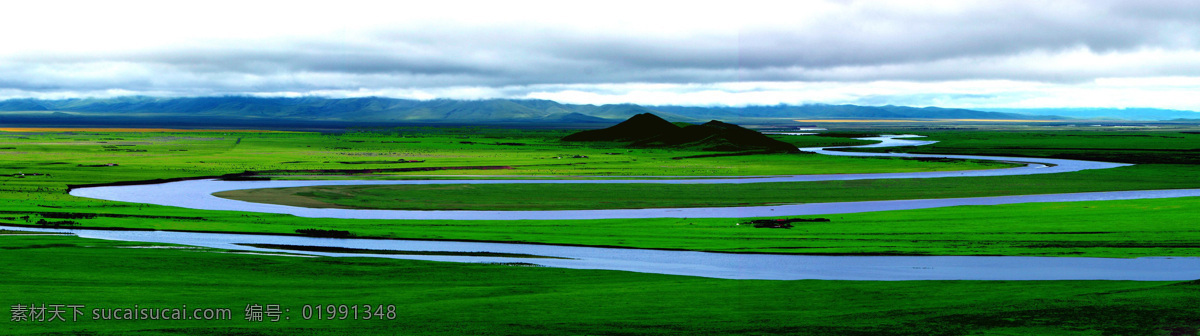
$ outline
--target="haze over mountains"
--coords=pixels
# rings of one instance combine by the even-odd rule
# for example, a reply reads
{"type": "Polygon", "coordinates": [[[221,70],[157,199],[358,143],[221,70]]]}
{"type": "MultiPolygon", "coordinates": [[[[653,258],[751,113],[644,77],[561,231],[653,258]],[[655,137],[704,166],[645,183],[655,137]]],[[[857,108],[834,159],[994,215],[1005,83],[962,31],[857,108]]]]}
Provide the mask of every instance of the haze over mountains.
{"type": "Polygon", "coordinates": [[[1193,111],[1149,108],[1026,108],[1022,109],[1012,108],[989,108],[980,110],[985,111],[1037,115],[1054,115],[1072,118],[1089,119],[1148,120],[1200,119],[1200,112],[1193,111]]]}
{"type": "Polygon", "coordinates": [[[733,107],[647,106],[629,104],[597,105],[563,104],[547,100],[522,100],[502,99],[480,100],[416,100],[370,97],[337,99],[313,97],[295,98],[222,97],[168,98],[143,97],[117,97],[119,98],[50,100],[20,99],[0,101],[0,123],[47,122],[93,122],[98,123],[128,121],[235,122],[261,122],[266,121],[380,123],[612,123],[643,113],[653,113],[674,121],[705,121],[713,119],[740,121],[760,119],[845,118],[1015,119],[1045,119],[1054,117],[931,107],[919,108],[895,106],[817,105],[788,105],[733,107]]]}
{"type": "Polygon", "coordinates": [[[170,124],[195,125],[245,125],[271,123],[280,124],[309,124],[442,123],[447,124],[486,123],[525,123],[568,124],[613,123],[643,113],[653,113],[673,121],[701,122],[714,119],[742,122],[800,119],[838,119],[853,118],[876,119],[1066,119],[1055,114],[1079,118],[1106,118],[1156,120],[1180,118],[1199,113],[1186,111],[1131,109],[1116,113],[1108,109],[1095,109],[1090,113],[1084,109],[1057,109],[993,111],[929,107],[834,105],[783,105],[734,107],[646,106],[630,104],[595,105],[564,104],[547,100],[492,99],[488,100],[417,100],[371,97],[365,98],[266,98],[238,96],[175,98],[134,96],[130,97],[52,100],[20,99],[0,101],[0,123],[9,124],[153,125],[170,124]]]}

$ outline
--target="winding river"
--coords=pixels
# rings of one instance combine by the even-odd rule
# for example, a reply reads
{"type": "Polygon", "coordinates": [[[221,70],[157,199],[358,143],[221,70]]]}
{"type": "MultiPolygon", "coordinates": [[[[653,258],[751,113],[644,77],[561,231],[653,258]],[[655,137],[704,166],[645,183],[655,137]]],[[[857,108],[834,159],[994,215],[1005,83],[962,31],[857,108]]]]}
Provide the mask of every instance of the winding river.
{"type": "MultiPolygon", "coordinates": [[[[1089,258],[925,256],[820,256],[718,253],[519,244],[373,239],[344,239],[158,231],[124,231],[14,228],[21,230],[72,233],[89,238],[166,243],[263,252],[282,252],[234,244],[280,244],[408,251],[440,251],[514,253],[556,257],[563,259],[331,253],[293,251],[289,253],[330,256],[360,256],[459,262],[520,263],[562,268],[601,269],[735,279],[923,280],[1200,280],[1200,258],[1089,258]]],[[[1127,164],[1075,160],[981,156],[838,152],[819,147],[801,149],[827,155],[921,157],[995,160],[1026,163],[1024,167],[967,171],[875,174],[805,175],[742,178],[557,180],[244,181],[197,180],[148,185],[73,189],[74,196],[211,210],[254,211],[312,217],[390,219],[588,219],[613,218],[696,217],[716,218],[829,214],[974,205],[1157,198],[1200,196],[1200,189],[1128,191],[942,199],[826,203],[749,207],[604,210],[515,211],[432,211],[316,209],[228,200],[210,195],[215,192],[229,190],[326,185],[369,184],[628,183],[698,184],[705,183],[749,183],[972,176],[1028,175],[1121,167],[1127,164]]],[[[865,147],[910,146],[934,142],[904,139],[908,135],[862,139],[882,141],[865,147]]]]}
{"type": "MultiPolygon", "coordinates": [[[[801,150],[830,155],[976,159],[1028,163],[1022,167],[984,170],[901,173],[801,175],[761,177],[670,179],[521,180],[371,180],[247,181],[197,180],[145,185],[83,188],[72,190],[70,195],[108,200],[153,204],[197,209],[273,213],[319,218],[459,220],[525,220],[647,218],[732,218],[831,214],[876,211],[916,209],[969,205],[988,205],[1022,203],[1137,199],[1200,196],[1200,189],[1128,191],[961,198],[849,202],[740,207],[530,211],[390,210],[312,208],[248,202],[215,197],[213,193],[231,190],[333,185],[434,184],[601,184],[624,183],[657,184],[730,184],[878,179],[998,176],[1059,173],[1120,167],[1128,164],[1076,160],[958,155],[938,155],[840,152],[819,148],[802,148],[801,150]]],[[[926,145],[934,142],[902,139],[898,136],[863,138],[882,142],[860,147],[882,147],[926,145]]]]}
{"type": "Polygon", "coordinates": [[[85,238],[177,244],[270,253],[284,252],[335,257],[375,257],[453,262],[516,263],[575,269],[597,269],[732,279],[789,280],[807,279],[895,281],[902,280],[1100,280],[1178,281],[1200,279],[1200,258],[1141,258],[1131,259],[1109,258],[1045,257],[916,256],[826,256],[718,253],[640,249],[624,249],[545,245],[407,240],[312,238],[308,237],[157,231],[128,231],[13,228],[33,231],[72,233],[85,238]],[[235,245],[246,243],[320,246],[383,250],[517,253],[566,258],[562,259],[332,253],[273,250],[235,245]]]}

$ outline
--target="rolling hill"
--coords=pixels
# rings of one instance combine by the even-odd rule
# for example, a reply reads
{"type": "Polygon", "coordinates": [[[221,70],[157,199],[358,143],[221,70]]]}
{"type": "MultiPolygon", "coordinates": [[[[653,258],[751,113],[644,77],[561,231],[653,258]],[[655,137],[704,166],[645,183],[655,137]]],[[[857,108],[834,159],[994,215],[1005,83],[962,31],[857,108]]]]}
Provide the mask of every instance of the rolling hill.
{"type": "Polygon", "coordinates": [[[737,151],[760,150],[776,152],[797,152],[797,148],[793,145],[770,138],[758,132],[735,125],[715,120],[699,125],[679,126],[650,113],[637,114],[625,121],[608,128],[582,131],[564,137],[562,141],[593,141],[626,142],[629,147],[656,147],[693,148],[710,151],[737,151]]]}

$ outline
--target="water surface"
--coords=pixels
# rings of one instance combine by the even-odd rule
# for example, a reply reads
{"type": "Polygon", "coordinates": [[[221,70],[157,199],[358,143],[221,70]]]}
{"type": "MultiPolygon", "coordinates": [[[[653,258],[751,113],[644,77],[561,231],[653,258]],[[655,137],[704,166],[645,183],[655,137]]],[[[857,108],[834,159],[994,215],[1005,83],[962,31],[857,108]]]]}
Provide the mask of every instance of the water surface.
{"type": "MultiPolygon", "coordinates": [[[[1138,258],[1134,259],[1051,257],[913,256],[822,256],[720,253],[521,244],[402,240],[313,238],[309,237],[154,231],[120,231],[12,228],[19,230],[74,233],[88,238],[167,243],[264,252],[281,252],[338,257],[354,256],[460,262],[529,263],[545,266],[582,269],[601,269],[733,279],[918,280],[1139,280],[1172,281],[1200,279],[1200,258],[1138,258]],[[273,250],[233,244],[282,244],[408,251],[442,251],[516,253],[567,258],[553,259],[331,253],[273,250]]],[[[993,160],[1026,163],[1023,167],[986,170],[908,173],[808,175],[728,178],[579,180],[425,180],[230,181],[200,180],[147,185],[73,189],[72,196],[212,210],[228,210],[291,214],[296,216],[377,219],[461,219],[465,220],[574,219],[682,217],[728,218],[830,214],[972,205],[1134,199],[1200,196],[1200,189],[1126,191],[966,198],[824,203],[748,207],[538,211],[423,211],[307,208],[229,200],[210,195],[214,192],[245,189],[332,185],[425,184],[488,184],[543,183],[564,184],[631,183],[688,184],[751,183],[1045,174],[1120,167],[1128,164],[1075,160],[986,156],[840,152],[817,147],[800,149],[825,155],[914,157],[993,160]]],[[[903,136],[865,138],[882,142],[859,147],[913,146],[934,143],[930,141],[898,139],[903,136]]]]}
{"type": "MultiPolygon", "coordinates": [[[[210,210],[244,211],[287,214],[305,217],[363,219],[430,219],[475,220],[660,218],[727,218],[810,215],[930,208],[965,205],[988,205],[1039,202],[1106,200],[1200,196],[1200,189],[1131,191],[939,199],[795,204],[791,205],[739,207],[529,211],[397,210],[311,208],[249,202],[215,197],[213,193],[231,190],[336,185],[388,185],[473,184],[563,184],[565,189],[571,184],[611,184],[615,183],[660,184],[732,184],[850,180],[1023,175],[1069,172],[1120,167],[1128,164],[1077,160],[986,156],[840,152],[819,148],[801,148],[806,151],[829,155],[858,156],[886,156],[991,160],[1028,163],[1022,167],[982,170],[937,172],[801,175],[758,177],[672,179],[536,180],[292,180],[248,181],[196,180],[144,185],[81,188],[72,190],[70,195],[100,199],[210,210]]],[[[933,143],[929,141],[898,139],[909,135],[863,138],[882,141],[876,144],[850,147],[882,147],[923,145],[933,143]]]]}
{"type": "Polygon", "coordinates": [[[1055,257],[906,256],[822,256],[722,253],[523,244],[371,239],[342,239],[287,236],[227,234],[161,231],[121,231],[25,228],[12,227],[13,230],[74,233],[82,237],[114,240],[177,244],[249,251],[342,257],[372,257],[453,262],[516,263],[575,269],[599,269],[731,279],[793,280],[804,279],[847,280],[1115,280],[1176,281],[1200,279],[1200,258],[1138,258],[1134,259],[1055,257]],[[273,244],[323,246],[382,250],[516,253],[558,257],[567,259],[549,259],[332,253],[265,249],[235,245],[240,244],[273,244]]]}

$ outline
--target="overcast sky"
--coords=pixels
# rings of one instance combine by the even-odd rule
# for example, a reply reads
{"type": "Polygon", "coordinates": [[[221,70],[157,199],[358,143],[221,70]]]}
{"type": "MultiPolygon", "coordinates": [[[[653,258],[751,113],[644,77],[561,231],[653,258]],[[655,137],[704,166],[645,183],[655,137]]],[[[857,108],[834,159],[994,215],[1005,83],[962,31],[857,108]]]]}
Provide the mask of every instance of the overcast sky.
{"type": "Polygon", "coordinates": [[[696,2],[609,1],[580,4],[570,1],[523,2],[505,1],[468,2],[430,1],[410,5],[395,1],[258,2],[260,1],[92,1],[80,2],[28,1],[6,4],[0,22],[0,98],[59,98],[131,95],[180,96],[226,95],[431,98],[538,98],[570,103],[616,103],[709,105],[836,103],[961,107],[1152,107],[1200,110],[1200,2],[1188,1],[749,1],[696,2]]]}

